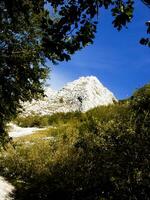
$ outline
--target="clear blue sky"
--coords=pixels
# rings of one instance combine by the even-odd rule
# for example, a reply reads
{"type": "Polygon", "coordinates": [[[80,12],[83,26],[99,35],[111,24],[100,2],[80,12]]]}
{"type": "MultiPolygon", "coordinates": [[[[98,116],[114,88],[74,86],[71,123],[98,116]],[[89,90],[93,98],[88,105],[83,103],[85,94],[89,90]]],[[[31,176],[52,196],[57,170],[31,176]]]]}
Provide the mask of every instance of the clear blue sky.
{"type": "Polygon", "coordinates": [[[49,82],[52,88],[57,90],[63,87],[63,85],[78,78],[82,76],[94,75],[109,89],[115,94],[118,99],[128,98],[136,89],[142,86],[147,83],[150,83],[150,48],[140,45],[139,41],[141,37],[146,36],[146,30],[145,21],[150,20],[150,9],[143,5],[140,1],[136,1],[136,5],[134,13],[134,18],[131,24],[128,25],[128,29],[124,28],[123,30],[119,32],[113,28],[112,23],[112,18],[109,11],[102,10],[99,18],[99,22],[96,37],[93,45],[91,45],[73,55],[71,61],[67,62],[63,62],[58,65],[54,66],[48,62],[48,64],[51,68],[51,73],[49,82]]]}

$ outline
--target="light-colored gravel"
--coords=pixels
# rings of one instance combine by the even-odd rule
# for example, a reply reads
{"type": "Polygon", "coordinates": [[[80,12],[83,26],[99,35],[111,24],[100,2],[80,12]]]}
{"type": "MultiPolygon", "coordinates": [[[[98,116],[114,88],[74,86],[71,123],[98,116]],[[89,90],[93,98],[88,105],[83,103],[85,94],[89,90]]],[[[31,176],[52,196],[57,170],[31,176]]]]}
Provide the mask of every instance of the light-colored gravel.
{"type": "Polygon", "coordinates": [[[9,136],[13,138],[20,137],[32,134],[36,132],[37,131],[45,130],[47,128],[39,128],[35,127],[29,128],[23,128],[18,126],[14,124],[9,124],[9,128],[10,126],[9,131],[9,136]]]}
{"type": "Polygon", "coordinates": [[[2,177],[0,175],[0,200],[12,200],[11,195],[13,192],[15,188],[8,182],[2,177]]]}
{"type": "MultiPolygon", "coordinates": [[[[13,138],[20,137],[28,135],[35,133],[36,133],[36,131],[44,130],[47,128],[36,128],[38,127],[30,128],[22,128],[14,124],[10,123],[9,126],[9,136],[13,138]]],[[[1,176],[0,177],[0,200],[12,200],[11,195],[15,189],[14,186],[13,186],[1,176]]]]}

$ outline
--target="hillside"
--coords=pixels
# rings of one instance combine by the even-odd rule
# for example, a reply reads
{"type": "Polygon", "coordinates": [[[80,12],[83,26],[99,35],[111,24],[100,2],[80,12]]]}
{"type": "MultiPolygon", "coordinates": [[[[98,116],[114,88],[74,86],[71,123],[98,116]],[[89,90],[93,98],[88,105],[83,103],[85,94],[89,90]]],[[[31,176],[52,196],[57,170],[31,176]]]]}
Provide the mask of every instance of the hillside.
{"type": "MultiPolygon", "coordinates": [[[[40,116],[32,116],[24,117],[24,124],[18,118],[18,123],[24,126],[37,125],[41,126],[46,125],[44,129],[32,134],[21,137],[16,137],[7,147],[7,152],[4,148],[0,150],[0,177],[6,177],[9,181],[16,189],[13,195],[13,200],[46,200],[53,199],[58,200],[62,199],[69,200],[115,200],[119,199],[124,200],[133,199],[140,200],[149,200],[150,182],[149,170],[150,162],[150,83],[135,92],[129,99],[113,104],[106,106],[100,106],[85,112],[55,113],[54,115],[40,116]]],[[[0,184],[2,188],[2,192],[6,190],[3,186],[3,179],[0,179],[0,184]]]]}
{"type": "Polygon", "coordinates": [[[46,97],[43,99],[36,101],[35,100],[30,103],[28,102],[24,104],[24,110],[23,115],[38,114],[42,115],[51,114],[58,112],[65,112],[79,111],[84,112],[92,108],[102,105],[106,105],[111,104],[115,101],[117,101],[117,100],[113,93],[111,92],[105,87],[103,85],[96,77],[92,76],[88,76],[86,77],[81,77],[78,79],[65,85],[63,88],[58,91],[54,91],[50,88],[46,88],[45,91],[46,97]]]}

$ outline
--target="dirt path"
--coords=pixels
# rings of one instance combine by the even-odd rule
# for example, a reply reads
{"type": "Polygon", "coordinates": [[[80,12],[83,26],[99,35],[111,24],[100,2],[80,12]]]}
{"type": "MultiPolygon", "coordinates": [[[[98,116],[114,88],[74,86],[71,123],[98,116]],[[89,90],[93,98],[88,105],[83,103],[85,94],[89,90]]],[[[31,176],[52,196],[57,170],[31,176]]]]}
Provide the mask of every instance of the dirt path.
{"type": "Polygon", "coordinates": [[[24,136],[32,134],[36,132],[37,131],[44,130],[47,128],[39,128],[35,127],[29,128],[23,128],[18,126],[14,124],[10,124],[10,127],[9,136],[13,138],[24,136]]]}
{"type": "Polygon", "coordinates": [[[12,200],[12,198],[10,196],[14,190],[14,187],[2,177],[0,175],[0,200],[12,200]]]}

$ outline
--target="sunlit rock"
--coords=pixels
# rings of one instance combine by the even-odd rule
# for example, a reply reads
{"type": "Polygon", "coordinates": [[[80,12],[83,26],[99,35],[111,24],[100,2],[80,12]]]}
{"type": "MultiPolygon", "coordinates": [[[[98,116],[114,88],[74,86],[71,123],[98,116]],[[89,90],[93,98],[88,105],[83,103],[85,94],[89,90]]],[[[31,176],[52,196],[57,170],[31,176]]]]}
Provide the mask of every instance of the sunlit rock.
{"type": "Polygon", "coordinates": [[[58,112],[62,112],[79,111],[84,112],[90,109],[98,106],[103,105],[113,104],[117,100],[113,93],[111,92],[105,87],[102,84],[95,76],[88,76],[86,77],[81,77],[78,79],[65,85],[62,89],[56,92],[49,88],[46,89],[45,92],[47,96],[42,99],[37,101],[33,100],[32,103],[25,103],[24,106],[24,110],[23,115],[38,114],[42,115],[51,114],[58,112]]]}
{"type": "Polygon", "coordinates": [[[2,177],[0,175],[0,200],[12,200],[12,198],[11,197],[14,190],[14,187],[9,183],[2,177]]]}

